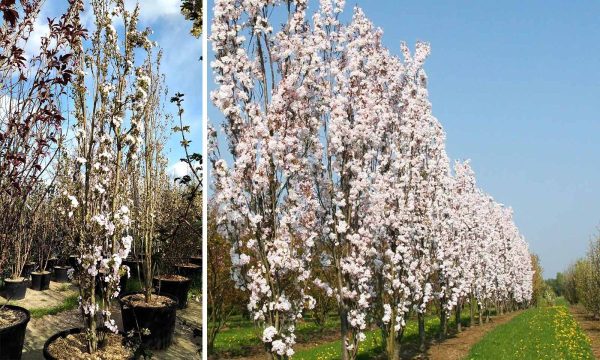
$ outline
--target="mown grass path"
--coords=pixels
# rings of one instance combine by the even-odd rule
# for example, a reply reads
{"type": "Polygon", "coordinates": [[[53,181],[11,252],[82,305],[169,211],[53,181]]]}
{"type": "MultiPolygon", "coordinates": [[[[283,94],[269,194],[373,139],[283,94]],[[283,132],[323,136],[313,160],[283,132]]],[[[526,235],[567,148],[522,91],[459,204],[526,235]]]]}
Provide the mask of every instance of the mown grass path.
{"type": "Polygon", "coordinates": [[[467,359],[506,360],[520,359],[525,360],[558,359],[563,360],[575,360],[594,359],[590,345],[589,339],[583,332],[565,305],[533,308],[523,312],[511,321],[497,327],[486,335],[482,340],[472,347],[467,359]]]}
{"type": "Polygon", "coordinates": [[[515,317],[522,313],[522,311],[516,311],[492,317],[489,322],[478,325],[474,325],[466,328],[461,333],[457,333],[443,341],[432,343],[428,350],[426,358],[430,360],[463,360],[469,353],[470,349],[484,337],[488,333],[498,326],[510,321],[515,317]]]}

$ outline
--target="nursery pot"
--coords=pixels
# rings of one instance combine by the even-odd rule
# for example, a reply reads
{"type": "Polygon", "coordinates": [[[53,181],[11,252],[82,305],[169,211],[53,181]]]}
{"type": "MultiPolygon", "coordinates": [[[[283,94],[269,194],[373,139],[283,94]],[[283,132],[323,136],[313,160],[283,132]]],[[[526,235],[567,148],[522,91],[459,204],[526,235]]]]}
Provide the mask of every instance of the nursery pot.
{"type": "Polygon", "coordinates": [[[4,280],[5,285],[4,290],[4,297],[11,300],[20,300],[25,298],[27,286],[28,285],[24,278],[12,279],[9,278],[4,280]]]}
{"type": "MultiPolygon", "coordinates": [[[[43,349],[43,355],[45,360],[62,360],[57,358],[50,354],[49,350],[49,346],[55,341],[61,338],[65,338],[69,335],[82,333],[81,332],[85,330],[78,328],[72,328],[74,329],[65,330],[55,334],[50,337],[45,343],[43,349]]],[[[120,332],[119,333],[124,339],[124,333],[120,332]]],[[[134,359],[132,355],[130,359],[134,359]]]]}
{"type": "Polygon", "coordinates": [[[171,300],[171,304],[159,306],[149,306],[145,304],[143,294],[137,293],[129,293],[121,296],[119,299],[124,330],[125,334],[132,330],[138,333],[142,329],[149,329],[150,333],[145,335],[141,335],[142,344],[150,349],[157,350],[164,349],[170,346],[173,340],[176,322],[176,313],[178,302],[176,297],[162,293],[161,295],[153,294],[153,297],[162,296],[171,300]],[[132,302],[132,297],[139,297],[140,301],[132,302]]]}
{"type": "Polygon", "coordinates": [[[67,266],[54,266],[54,269],[55,281],[60,283],[64,283],[69,282],[68,274],[68,270],[71,268],[67,266]]]}
{"type": "Polygon", "coordinates": [[[46,267],[48,269],[53,269],[56,264],[57,266],[58,260],[57,258],[50,258],[52,259],[48,259],[46,267]]]}
{"type": "Polygon", "coordinates": [[[189,263],[185,264],[181,264],[175,265],[176,271],[178,275],[184,276],[190,278],[201,272],[201,266],[195,264],[189,263]]]}
{"type": "MultiPolygon", "coordinates": [[[[30,320],[30,312],[24,308],[12,305],[6,305],[3,311],[8,310],[21,312],[24,316],[18,322],[6,327],[0,329],[0,360],[16,360],[21,359],[21,357],[27,325],[30,320]]],[[[2,314],[1,310],[0,314],[2,314]]]]}
{"type": "Polygon", "coordinates": [[[21,276],[25,278],[29,278],[32,272],[35,268],[36,263],[34,262],[30,262],[26,264],[25,264],[21,273],[21,276]]]}
{"type": "Polygon", "coordinates": [[[202,266],[202,257],[200,256],[192,256],[194,257],[190,257],[189,262],[196,265],[202,266]]]}
{"type": "Polygon", "coordinates": [[[77,270],[79,270],[81,266],[80,265],[78,261],[78,256],[76,255],[70,255],[68,259],[68,265],[74,269],[77,270]]]}
{"type": "Polygon", "coordinates": [[[31,275],[31,284],[30,288],[34,290],[42,291],[44,290],[48,290],[49,288],[51,277],[51,273],[48,271],[41,271],[39,272],[32,272],[31,275]]]}
{"type": "Polygon", "coordinates": [[[179,303],[179,309],[183,309],[187,306],[187,302],[188,294],[191,284],[191,279],[183,276],[175,275],[162,275],[164,276],[154,277],[153,282],[153,286],[157,294],[170,294],[175,297],[176,297],[179,303]]]}

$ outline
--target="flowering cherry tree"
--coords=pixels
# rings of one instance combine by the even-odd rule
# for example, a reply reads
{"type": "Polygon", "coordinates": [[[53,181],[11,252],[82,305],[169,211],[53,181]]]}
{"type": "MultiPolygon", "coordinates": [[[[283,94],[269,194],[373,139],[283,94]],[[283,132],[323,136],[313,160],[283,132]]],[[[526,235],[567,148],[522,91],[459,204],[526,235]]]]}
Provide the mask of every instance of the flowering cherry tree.
{"type": "Polygon", "coordinates": [[[73,230],[72,236],[79,253],[79,262],[83,271],[77,272],[80,286],[80,308],[85,321],[89,353],[95,352],[103,333],[97,333],[97,318],[101,319],[101,325],[116,333],[117,327],[109,309],[110,302],[118,296],[120,278],[128,270],[120,264],[128,256],[132,242],[132,201],[125,189],[128,183],[125,171],[131,170],[139,156],[143,123],[151,79],[149,65],[153,43],[148,40],[149,30],[141,31],[137,29],[139,6],[132,11],[126,10],[122,0],[112,1],[102,0],[92,2],[95,24],[89,49],[79,48],[77,58],[76,82],[74,86],[75,143],[72,154],[72,183],[63,189],[64,206],[63,211],[73,230]],[[124,38],[120,41],[113,22],[121,19],[124,30],[124,38]],[[135,55],[138,49],[146,53],[146,64],[136,63],[135,55]],[[101,293],[96,293],[97,282],[101,293]]]}
{"type": "Polygon", "coordinates": [[[309,92],[301,87],[302,81],[311,69],[309,54],[292,52],[285,48],[303,39],[306,28],[304,21],[306,3],[302,1],[292,2],[289,7],[289,23],[275,36],[265,16],[279,2],[221,0],[215,2],[211,39],[216,58],[212,65],[218,87],[212,95],[212,100],[225,116],[224,128],[233,160],[229,166],[224,159],[215,159],[214,164],[216,198],[221,216],[218,221],[232,243],[231,253],[234,279],[239,287],[251,293],[248,307],[253,319],[263,327],[262,339],[269,356],[277,358],[287,358],[293,354],[295,324],[305,307],[311,307],[313,300],[305,293],[310,277],[310,271],[307,265],[311,259],[318,224],[314,209],[317,205],[309,172],[311,140],[316,136],[318,122],[309,112],[309,92]]]}

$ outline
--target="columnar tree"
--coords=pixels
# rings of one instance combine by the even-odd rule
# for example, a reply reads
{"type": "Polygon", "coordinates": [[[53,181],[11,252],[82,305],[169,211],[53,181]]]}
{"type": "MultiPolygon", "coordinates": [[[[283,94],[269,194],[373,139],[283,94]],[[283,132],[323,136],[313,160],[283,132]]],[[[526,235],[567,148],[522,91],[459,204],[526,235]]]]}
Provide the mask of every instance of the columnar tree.
{"type": "Polygon", "coordinates": [[[317,205],[310,176],[312,139],[317,135],[318,120],[311,114],[310,91],[311,74],[317,68],[310,54],[312,47],[303,43],[306,31],[305,16],[306,2],[300,1],[287,3],[288,23],[276,35],[268,22],[268,13],[279,6],[279,2],[259,1],[220,0],[215,2],[211,39],[216,58],[212,65],[218,88],[211,96],[214,103],[225,116],[224,127],[232,160],[229,165],[223,158],[214,162],[216,197],[220,213],[219,222],[228,239],[232,242],[231,254],[234,277],[238,286],[251,294],[248,308],[253,318],[263,329],[262,339],[269,356],[279,358],[290,357],[293,353],[295,321],[312,301],[304,292],[310,279],[309,264],[318,226],[314,209],[317,205]]]}
{"type": "Polygon", "coordinates": [[[94,354],[105,333],[97,331],[98,321],[110,331],[116,332],[117,328],[109,309],[110,302],[119,295],[119,281],[126,269],[121,266],[122,260],[127,257],[132,243],[131,212],[132,199],[125,190],[128,185],[127,173],[132,170],[140,154],[141,137],[151,79],[149,66],[136,62],[136,53],[145,52],[150,63],[152,43],[148,38],[150,30],[139,31],[137,27],[139,12],[139,6],[132,11],[125,10],[124,1],[94,0],[90,3],[96,20],[89,48],[80,47],[76,57],[77,61],[76,77],[73,91],[76,141],[72,154],[72,183],[64,188],[64,205],[72,230],[71,236],[76,245],[82,270],[77,273],[80,286],[80,306],[85,325],[89,352],[94,354]],[[122,20],[123,36],[119,36],[112,22],[122,20]],[[98,277],[102,294],[95,292],[98,277]]]}

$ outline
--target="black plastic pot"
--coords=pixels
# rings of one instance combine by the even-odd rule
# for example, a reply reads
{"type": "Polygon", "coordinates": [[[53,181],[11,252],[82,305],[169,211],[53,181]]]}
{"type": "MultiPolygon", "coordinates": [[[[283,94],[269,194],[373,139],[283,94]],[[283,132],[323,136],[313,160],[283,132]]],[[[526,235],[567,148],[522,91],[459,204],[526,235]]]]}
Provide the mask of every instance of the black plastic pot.
{"type": "Polygon", "coordinates": [[[12,300],[20,300],[25,298],[28,283],[22,278],[18,279],[5,279],[4,282],[5,284],[3,292],[5,298],[12,300]]]}
{"type": "Polygon", "coordinates": [[[176,323],[176,313],[178,302],[176,297],[162,293],[161,296],[167,296],[175,302],[171,305],[160,308],[155,307],[132,306],[127,301],[127,296],[134,295],[130,293],[122,295],[119,299],[124,330],[125,333],[132,331],[139,333],[140,329],[150,329],[149,335],[141,335],[142,345],[153,350],[159,350],[168,348],[172,344],[176,323]]]}
{"type": "Polygon", "coordinates": [[[153,286],[157,294],[165,295],[169,294],[177,298],[179,304],[178,308],[183,309],[187,306],[187,302],[188,294],[191,284],[191,279],[186,277],[185,280],[171,279],[167,279],[155,277],[153,280],[153,286]]]}
{"type": "Polygon", "coordinates": [[[68,274],[68,270],[71,268],[67,266],[54,266],[54,273],[55,281],[60,283],[64,283],[69,282],[68,274]]]}
{"type": "MultiPolygon", "coordinates": [[[[78,334],[82,332],[82,329],[78,328],[72,328],[74,329],[65,330],[55,334],[50,337],[45,343],[43,349],[43,355],[45,360],[62,360],[56,358],[49,353],[48,349],[50,345],[51,344],[58,339],[61,338],[67,337],[69,335],[74,334],[78,334]]],[[[124,337],[124,333],[120,332],[119,333],[120,335],[124,337]]],[[[128,360],[130,359],[125,359],[128,360]]]]}
{"type": "Polygon", "coordinates": [[[70,255],[68,259],[68,263],[70,267],[71,267],[74,269],[78,269],[79,266],[78,257],[77,255],[70,255]]]}
{"type": "Polygon", "coordinates": [[[26,264],[25,264],[21,273],[21,276],[25,278],[29,278],[31,274],[31,273],[35,268],[36,264],[35,262],[31,262],[26,264]]]}
{"type": "Polygon", "coordinates": [[[57,264],[58,263],[58,259],[56,258],[50,258],[52,259],[48,259],[46,266],[47,269],[53,269],[57,264]]]}
{"type": "Polygon", "coordinates": [[[42,271],[44,272],[32,272],[31,275],[31,284],[30,288],[39,291],[48,290],[49,288],[51,277],[51,273],[47,271],[42,271]]]}
{"type": "Polygon", "coordinates": [[[196,265],[202,266],[202,257],[198,256],[196,257],[190,257],[189,262],[196,265]]]}
{"type": "Polygon", "coordinates": [[[25,318],[19,322],[8,327],[0,329],[0,360],[19,360],[21,357],[27,325],[30,320],[30,312],[24,308],[12,305],[6,305],[5,309],[17,310],[26,314],[25,318]]]}
{"type": "Polygon", "coordinates": [[[180,265],[175,265],[176,271],[177,274],[186,277],[190,278],[196,276],[196,275],[201,273],[201,267],[200,265],[192,264],[178,264],[180,265]]]}

